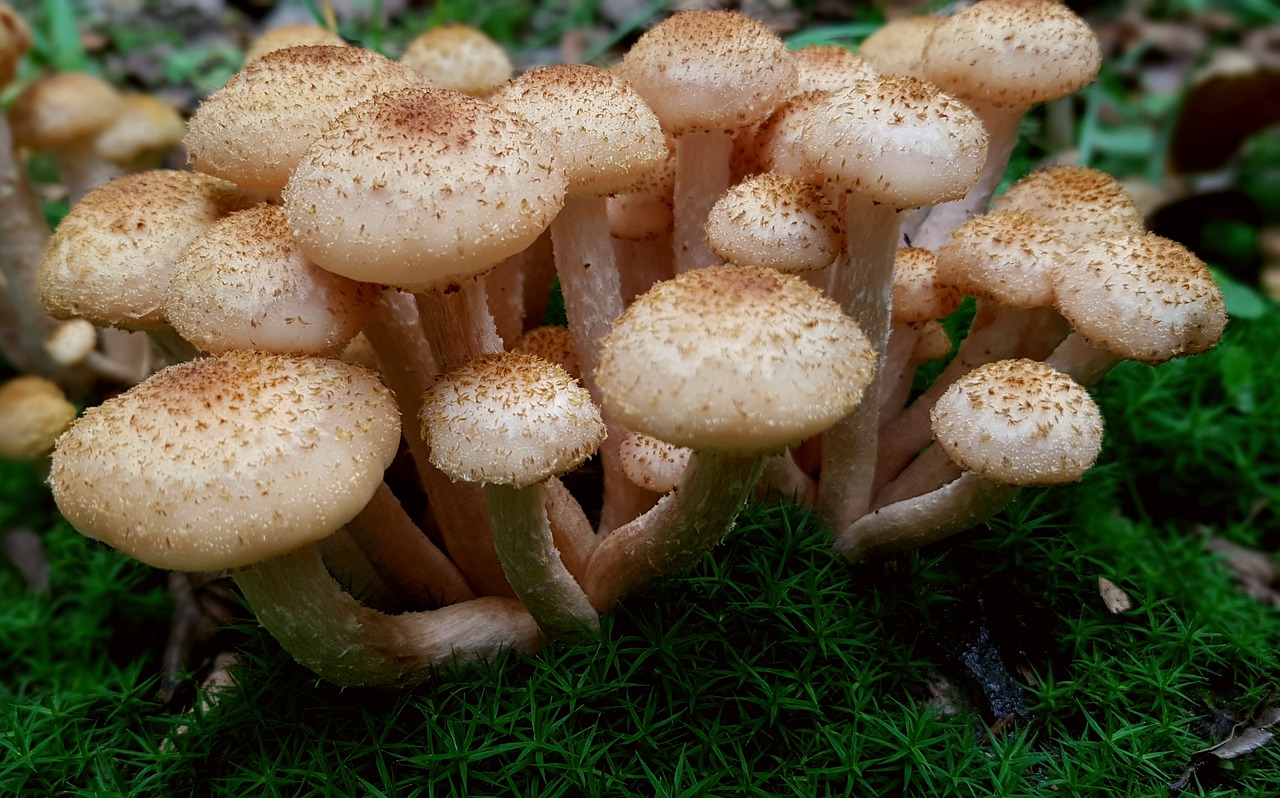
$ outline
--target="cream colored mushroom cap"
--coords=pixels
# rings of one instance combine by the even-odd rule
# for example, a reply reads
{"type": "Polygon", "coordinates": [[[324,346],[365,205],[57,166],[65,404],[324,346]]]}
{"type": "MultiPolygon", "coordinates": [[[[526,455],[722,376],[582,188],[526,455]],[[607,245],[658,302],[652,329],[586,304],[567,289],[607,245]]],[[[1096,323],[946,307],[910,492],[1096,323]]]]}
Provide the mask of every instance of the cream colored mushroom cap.
{"type": "Polygon", "coordinates": [[[637,433],[628,433],[619,446],[619,463],[624,476],[633,484],[646,490],[661,494],[668,493],[680,484],[690,461],[692,450],[667,443],[650,436],[637,433]]]}
{"type": "Polygon", "coordinates": [[[127,168],[151,159],[150,165],[158,164],[167,152],[180,144],[186,132],[186,125],[180,113],[172,106],[153,96],[139,93],[125,93],[117,118],[99,134],[94,143],[95,152],[102,158],[127,168]]]}
{"type": "Polygon", "coordinates": [[[575,380],[580,379],[581,373],[581,365],[575,348],[571,331],[567,327],[557,326],[540,326],[524,333],[510,345],[509,350],[518,353],[532,355],[560,366],[575,380]]]}
{"type": "Polygon", "coordinates": [[[538,68],[525,73],[498,90],[491,99],[495,104],[519,115],[549,136],[555,146],[557,162],[566,172],[569,193],[582,196],[602,196],[626,190],[649,171],[658,167],[668,154],[665,138],[657,119],[641,97],[623,80],[605,69],[581,64],[566,64],[538,68]]]}
{"type": "Polygon", "coordinates": [[[175,331],[202,351],[218,355],[239,348],[282,353],[337,356],[363,326],[367,316],[382,298],[381,286],[358,282],[324,270],[305,259],[291,235],[282,210],[276,206],[261,206],[230,215],[205,231],[186,248],[176,262],[165,300],[165,315],[175,331]]]}
{"type": "Polygon", "coordinates": [[[929,35],[923,54],[924,77],[961,99],[1001,107],[1027,107],[1074,93],[1095,80],[1102,62],[1099,40],[1087,23],[1062,3],[1051,0],[982,0],[948,18],[929,35]]]}
{"type": "Polygon", "coordinates": [[[793,58],[797,71],[797,78],[793,94],[799,94],[815,91],[833,91],[848,87],[860,80],[878,77],[880,72],[866,57],[839,45],[809,45],[793,51],[793,58]]]}
{"type": "Polygon", "coordinates": [[[991,299],[1005,306],[1027,309],[1052,306],[1054,299],[1053,275],[1071,262],[1074,246],[1069,243],[1059,228],[1047,220],[1024,212],[994,211],[971,219],[953,231],[947,243],[937,250],[937,266],[940,280],[956,286],[961,292],[982,299],[991,299]]]}
{"type": "Polygon", "coordinates": [[[772,270],[747,267],[712,267],[693,271],[656,285],[635,300],[604,339],[596,377],[606,409],[625,427],[679,446],[766,453],[823,431],[856,407],[872,377],[875,355],[862,331],[834,302],[797,277],[772,270]]]}
{"type": "Polygon", "coordinates": [[[549,224],[563,204],[566,181],[547,138],[516,114],[463,94],[443,89],[419,88],[381,94],[343,114],[313,146],[302,160],[284,192],[284,210],[303,252],[320,266],[353,279],[418,290],[452,285],[484,272],[499,261],[528,247],[549,224]]]}
{"type": "Polygon", "coordinates": [[[938,271],[936,255],[930,250],[905,246],[897,251],[894,264],[891,307],[894,321],[904,323],[920,323],[944,318],[956,310],[960,305],[963,295],[959,289],[941,279],[938,271]]]}
{"type": "Polygon", "coordinates": [[[936,15],[917,15],[891,20],[867,37],[858,48],[857,53],[867,59],[883,74],[893,74],[924,78],[923,54],[926,43],[933,30],[946,21],[947,17],[936,15]]]}
{"type": "Polygon", "coordinates": [[[1098,238],[1133,234],[1144,231],[1143,215],[1120,182],[1109,174],[1091,168],[1078,166],[1059,166],[1033,172],[1014,183],[1006,192],[995,199],[993,206],[994,211],[1021,211],[1049,220],[1061,229],[1068,242],[1077,245],[1098,238]]]}
{"type": "Polygon", "coordinates": [[[823,183],[822,177],[805,156],[800,143],[808,115],[829,97],[829,92],[814,91],[792,96],[775,110],[757,129],[751,146],[754,171],[782,173],[817,184],[823,183]]]}
{"type": "Polygon", "coordinates": [[[33,42],[30,30],[21,16],[8,4],[0,3],[0,87],[7,85],[15,76],[18,64],[26,53],[31,49],[33,42]]]}
{"type": "Polygon", "coordinates": [[[0,458],[30,461],[52,450],[57,437],[71,424],[77,413],[75,406],[69,402],[60,388],[49,380],[34,376],[20,376],[4,381],[0,386],[0,458]]]}
{"type": "Polygon", "coordinates": [[[734,11],[690,11],[674,14],[644,34],[628,51],[618,69],[646,101],[668,131],[675,134],[698,131],[738,130],[764,118],[793,91],[797,72],[785,44],[766,25],[734,11]]]}
{"type": "Polygon", "coordinates": [[[991,482],[1021,486],[1060,484],[1078,480],[1095,461],[1102,444],[1102,415],[1086,389],[1066,375],[1041,362],[1022,359],[999,361],[981,366],[951,385],[938,400],[931,412],[934,437],[957,465],[991,482]]]}
{"type": "Polygon", "coordinates": [[[774,173],[765,173],[747,178],[720,197],[712,208],[705,226],[708,244],[717,255],[735,265],[767,267],[787,272],[801,272],[821,269],[830,265],[841,251],[843,243],[838,219],[818,187],[790,176],[774,173]]]}
{"type": "Polygon", "coordinates": [[[665,158],[655,167],[644,174],[624,192],[615,194],[607,199],[607,214],[611,235],[622,240],[638,241],[655,239],[672,232],[674,217],[675,158],[669,149],[665,158]]]}
{"type": "Polygon", "coordinates": [[[420,34],[411,41],[401,57],[401,63],[423,76],[430,85],[459,91],[477,97],[487,97],[513,75],[513,65],[503,48],[481,31],[466,25],[452,24],[431,29],[420,34]]]}
{"type": "Polygon", "coordinates": [[[9,112],[14,141],[19,146],[37,149],[57,149],[84,143],[92,139],[115,120],[121,106],[121,95],[114,87],[94,75],[82,72],[60,72],[43,77],[28,85],[14,100],[9,112]]]}
{"type": "Polygon", "coordinates": [[[901,210],[962,198],[979,177],[986,157],[987,135],[980,121],[967,106],[928,83],[910,77],[888,76],[862,82],[833,94],[810,113],[801,136],[801,145],[808,161],[834,181],[877,202],[901,210]]]}
{"type": "Polygon", "coordinates": [[[210,225],[232,212],[254,206],[254,200],[232,184],[203,174],[166,170],[156,170],[121,177],[91,191],[64,218],[53,235],[37,273],[36,288],[42,304],[57,318],[83,317],[99,325],[138,330],[165,328],[164,295],[176,260],[186,246],[210,225]]]}
{"type": "Polygon", "coordinates": [[[246,51],[244,61],[245,65],[260,59],[268,53],[292,47],[320,45],[335,46],[344,46],[348,44],[335,32],[322,26],[310,23],[300,23],[274,27],[264,31],[251,41],[246,51]]]}
{"type": "Polygon", "coordinates": [[[607,431],[589,393],[560,367],[529,354],[501,353],[478,357],[443,375],[424,394],[420,416],[422,437],[430,448],[431,462],[453,480],[525,487],[571,470],[593,454],[604,439],[607,431]]]}
{"type": "Polygon", "coordinates": [[[1155,364],[1177,357],[1205,352],[1220,340],[1226,323],[1226,310],[1222,292],[1205,264],[1181,244],[1150,233],[1096,240],[1074,251],[1071,266],[1054,274],[1058,309],[1074,329],[1093,345],[1129,359],[1155,364]]]}
{"type": "Polygon", "coordinates": [[[399,416],[392,394],[366,369],[335,360],[236,351],[222,357],[198,359],[165,369],[126,392],[88,411],[60,438],[52,458],[50,481],[58,508],[76,529],[153,566],[174,570],[213,571],[244,566],[291,551],[330,535],[362,510],[376,490],[399,446],[399,416]]]}
{"type": "Polygon", "coordinates": [[[272,51],[246,66],[196,108],[185,140],[191,165],[196,170],[224,178],[267,197],[277,198],[294,168],[310,146],[342,112],[375,94],[424,83],[415,72],[372,51],[350,46],[301,46],[272,51]]]}

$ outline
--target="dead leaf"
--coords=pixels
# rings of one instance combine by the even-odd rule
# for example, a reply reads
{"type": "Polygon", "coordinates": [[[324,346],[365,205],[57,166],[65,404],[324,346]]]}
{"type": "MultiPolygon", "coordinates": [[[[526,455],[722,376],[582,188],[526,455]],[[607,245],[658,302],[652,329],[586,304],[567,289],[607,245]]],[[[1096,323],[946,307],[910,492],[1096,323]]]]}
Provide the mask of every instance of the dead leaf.
{"type": "Polygon", "coordinates": [[[1246,594],[1262,602],[1280,608],[1280,568],[1268,553],[1245,547],[1219,537],[1214,537],[1207,541],[1205,549],[1220,556],[1232,573],[1237,583],[1246,594]]]}
{"type": "Polygon", "coordinates": [[[192,672],[207,654],[208,643],[234,617],[240,606],[239,600],[229,577],[224,574],[171,572],[169,576],[169,591],[174,600],[173,618],[164,658],[164,672],[159,693],[162,701],[171,701],[185,674],[192,672]]]}
{"type": "Polygon", "coordinates": [[[1196,772],[1207,764],[1219,761],[1236,759],[1254,752],[1274,739],[1276,726],[1280,721],[1280,705],[1266,703],[1254,711],[1248,720],[1236,725],[1229,737],[1216,745],[1195,753],[1181,777],[1169,785],[1170,792],[1180,792],[1187,789],[1196,772]]]}
{"type": "Polygon", "coordinates": [[[1098,577],[1098,584],[1099,593],[1108,611],[1114,614],[1122,614],[1132,609],[1134,605],[1131,597],[1123,590],[1110,580],[1104,577],[1098,577]]]}

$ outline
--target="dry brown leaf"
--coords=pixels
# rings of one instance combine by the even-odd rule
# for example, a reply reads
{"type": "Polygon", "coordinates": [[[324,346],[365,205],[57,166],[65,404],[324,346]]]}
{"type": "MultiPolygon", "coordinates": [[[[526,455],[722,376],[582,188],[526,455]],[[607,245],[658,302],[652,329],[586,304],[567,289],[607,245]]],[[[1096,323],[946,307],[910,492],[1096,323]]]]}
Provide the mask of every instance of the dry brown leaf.
{"type": "Polygon", "coordinates": [[[1134,605],[1131,597],[1123,590],[1110,580],[1104,577],[1098,577],[1098,584],[1099,593],[1108,611],[1114,614],[1122,614],[1132,609],[1134,605]]]}

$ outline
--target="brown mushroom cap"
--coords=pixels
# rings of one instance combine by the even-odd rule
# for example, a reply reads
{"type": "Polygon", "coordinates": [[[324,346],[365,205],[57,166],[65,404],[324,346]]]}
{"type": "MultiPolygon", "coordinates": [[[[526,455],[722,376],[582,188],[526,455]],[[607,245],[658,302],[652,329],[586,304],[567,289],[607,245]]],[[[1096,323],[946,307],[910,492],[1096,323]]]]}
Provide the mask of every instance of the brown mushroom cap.
{"type": "Polygon", "coordinates": [[[1070,244],[1079,245],[1096,238],[1133,234],[1144,230],[1143,217],[1123,185],[1111,175],[1092,168],[1077,166],[1059,166],[1033,172],[1014,183],[1004,194],[996,198],[993,205],[994,211],[1021,211],[1049,220],[1061,229],[1070,244]]]}
{"type": "Polygon", "coordinates": [[[1074,93],[1095,79],[1102,59],[1098,39],[1086,22],[1064,5],[1054,0],[981,0],[946,19],[929,36],[923,54],[924,77],[959,98],[998,107],[1027,107],[1074,93]]]}
{"type": "Polygon", "coordinates": [[[1029,360],[1003,360],[981,366],[951,385],[931,410],[934,436],[951,459],[964,469],[992,482],[1021,486],[1059,484],[1078,480],[1096,459],[1102,444],[1102,415],[1086,389],[1067,376],[1043,363],[1029,360]]]}
{"type": "Polygon", "coordinates": [[[713,207],[706,223],[707,242],[717,255],[735,265],[768,267],[787,272],[811,271],[828,267],[840,253],[843,243],[838,219],[818,187],[789,176],[775,173],[765,173],[747,178],[724,194],[713,207]]]}
{"type": "Polygon", "coordinates": [[[563,204],[566,178],[555,164],[550,143],[538,130],[515,114],[469,96],[443,89],[418,88],[380,94],[343,114],[311,148],[301,162],[284,191],[284,210],[305,255],[322,267],[351,278],[414,290],[451,285],[488,270],[493,264],[528,247],[550,223],[563,204]]]}
{"type": "Polygon", "coordinates": [[[646,100],[667,131],[676,134],[696,131],[735,130],[753,124],[768,115],[794,89],[796,72],[786,45],[764,24],[732,11],[690,11],[674,14],[645,33],[625,55],[620,66],[621,73],[646,100]]]}
{"type": "Polygon", "coordinates": [[[556,326],[540,326],[524,333],[510,345],[509,350],[518,353],[532,355],[560,366],[575,380],[580,379],[581,373],[580,361],[574,346],[572,334],[568,327],[556,326]]]}
{"type": "Polygon", "coordinates": [[[377,93],[424,83],[421,77],[409,69],[372,51],[346,46],[302,46],[273,51],[246,66],[200,105],[190,121],[186,144],[193,169],[229,180],[266,197],[277,197],[305,151],[343,111],[377,93]]]}
{"type": "Polygon", "coordinates": [[[9,114],[15,144],[33,149],[57,149],[81,145],[91,140],[114,121],[121,107],[121,95],[109,84],[93,75],[82,72],[62,72],[45,76],[30,84],[14,99],[9,114]]]}
{"type": "Polygon", "coordinates": [[[771,451],[823,431],[856,407],[872,377],[875,355],[862,331],[834,302],[797,277],[770,270],[746,267],[713,267],[688,272],[652,287],[627,309],[604,340],[596,376],[605,407],[627,428],[682,446],[754,452],[771,451]]]}
{"type": "Polygon", "coordinates": [[[8,4],[0,3],[0,87],[7,85],[15,76],[18,64],[26,53],[31,49],[33,41],[30,30],[21,16],[8,4]]]}
{"type": "Polygon", "coordinates": [[[800,142],[808,159],[823,174],[874,201],[900,210],[962,198],[979,176],[986,157],[987,136],[981,122],[964,104],[928,83],[910,77],[892,76],[858,82],[853,87],[834,93],[809,114],[800,142]]]}
{"type": "Polygon", "coordinates": [[[157,170],[122,177],[95,189],[77,203],[59,225],[50,242],[37,275],[36,289],[44,306],[57,318],[84,317],[98,325],[140,330],[164,328],[164,295],[176,258],[195,237],[227,214],[253,206],[254,200],[229,182],[197,173],[157,170]]]}
{"type": "Polygon", "coordinates": [[[383,294],[380,286],[353,281],[324,270],[305,259],[291,235],[282,210],[276,206],[261,206],[230,215],[205,231],[186,248],[176,262],[165,300],[165,314],[172,327],[185,339],[205,352],[220,354],[237,348],[283,353],[336,356],[356,334],[383,294]]]}
{"type": "Polygon", "coordinates": [[[49,380],[34,376],[21,376],[4,381],[0,386],[0,459],[32,460],[50,451],[56,438],[71,424],[77,413],[75,406],[69,402],[60,388],[49,380]]]}
{"type": "Polygon", "coordinates": [[[49,482],[60,511],[80,531],[158,568],[210,572],[240,567],[293,550],[326,537],[357,514],[371,498],[399,446],[399,415],[390,392],[367,369],[334,360],[238,352],[221,357],[200,359],[164,369],[128,391],[87,412],[60,438],[53,455],[49,482]]]}
{"type": "Polygon", "coordinates": [[[1218,343],[1227,322],[1223,294],[1205,264],[1181,244],[1150,233],[1092,241],[1073,252],[1071,267],[1054,273],[1058,309],[1075,330],[1095,346],[1126,358],[1154,364],[1176,357],[1201,353],[1218,343]]]}
{"type": "Polygon", "coordinates": [[[491,99],[495,104],[521,116],[550,137],[555,146],[557,164],[566,172],[569,193],[584,196],[602,196],[626,190],[649,171],[658,168],[668,155],[665,138],[656,117],[643,100],[624,80],[604,69],[580,64],[568,64],[538,68],[525,73],[496,92],[491,99]]]}
{"type": "Polygon", "coordinates": [[[431,86],[455,90],[477,97],[487,97],[510,78],[513,72],[512,63],[503,48],[481,31],[467,25],[448,24],[423,32],[412,40],[401,57],[401,63],[423,76],[431,86]]]}
{"type": "Polygon", "coordinates": [[[431,450],[431,461],[453,480],[525,487],[572,470],[597,450],[607,431],[588,392],[559,366],[528,354],[502,353],[477,357],[441,376],[424,394],[420,415],[422,436],[431,450]]]}
{"type": "Polygon", "coordinates": [[[937,251],[937,265],[940,280],[956,286],[963,293],[983,299],[992,299],[1006,306],[1026,309],[1051,306],[1054,298],[1053,274],[1071,262],[1073,245],[1069,244],[1060,229],[1047,220],[1023,212],[994,211],[971,219],[954,231],[947,243],[937,251]]]}

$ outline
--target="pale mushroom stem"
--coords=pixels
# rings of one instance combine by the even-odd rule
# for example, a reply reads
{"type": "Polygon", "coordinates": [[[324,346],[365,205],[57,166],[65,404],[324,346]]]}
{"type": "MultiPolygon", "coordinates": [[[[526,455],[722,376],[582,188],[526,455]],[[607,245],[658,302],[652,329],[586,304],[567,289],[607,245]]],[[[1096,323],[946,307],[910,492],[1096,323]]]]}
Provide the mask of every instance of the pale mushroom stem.
{"type": "Polygon", "coordinates": [[[396,594],[412,606],[422,608],[443,606],[474,598],[475,594],[463,575],[444,553],[437,548],[407,514],[388,486],[383,483],[363,510],[345,526],[380,576],[396,594]]]}
{"type": "Polygon", "coordinates": [[[565,566],[555,545],[541,490],[538,485],[525,487],[491,484],[486,489],[495,545],[505,573],[517,596],[547,635],[559,639],[573,638],[599,629],[598,616],[581,588],[565,566]]]}
{"type": "Polygon", "coordinates": [[[842,529],[869,509],[876,465],[879,422],[879,394],[884,372],[890,328],[893,266],[898,244],[900,226],[898,211],[853,193],[847,197],[845,206],[846,258],[834,280],[833,297],[860,326],[876,354],[876,375],[855,410],[822,434],[822,468],[818,502],[819,509],[833,529],[842,529]]]}
{"type": "Polygon", "coordinates": [[[1079,332],[1073,332],[1044,360],[1047,364],[1070,376],[1077,382],[1087,387],[1093,385],[1124,358],[1104,349],[1092,346],[1079,332]]]}
{"type": "Polygon", "coordinates": [[[879,422],[882,426],[902,409],[908,399],[918,364],[912,358],[913,351],[920,338],[920,327],[905,323],[894,323],[891,328],[884,366],[884,374],[877,399],[879,404],[878,409],[879,422]]]}
{"type": "Polygon", "coordinates": [[[980,300],[968,335],[961,344],[955,356],[935,381],[904,410],[882,427],[874,487],[876,491],[895,478],[919,451],[929,443],[931,437],[929,413],[936,401],[950,385],[978,366],[1006,358],[1023,357],[1038,360],[1048,355],[1067,334],[1068,327],[1064,319],[1052,308],[1025,310],[1003,307],[994,302],[980,300]]]}
{"type": "Polygon", "coordinates": [[[653,508],[637,519],[617,529],[601,542],[588,566],[585,588],[592,605],[601,613],[610,610],[627,594],[657,579],[678,573],[692,566],[724,538],[760,476],[764,461],[762,456],[699,449],[693,453],[681,485],[661,499],[653,508]]]}
{"type": "Polygon", "coordinates": [[[669,233],[651,238],[634,241],[615,239],[615,253],[619,266],[624,306],[646,291],[656,282],[672,278],[672,238],[669,233]]]}
{"type": "Polygon", "coordinates": [[[580,583],[585,577],[587,565],[600,540],[577,500],[557,477],[542,483],[543,498],[556,547],[566,568],[580,583]]]}
{"type": "Polygon", "coordinates": [[[424,331],[433,354],[442,371],[446,372],[452,368],[484,354],[503,352],[503,342],[498,336],[493,318],[489,311],[483,276],[476,276],[446,290],[434,290],[415,294],[424,331]]]}
{"type": "Polygon", "coordinates": [[[519,602],[511,598],[482,597],[430,611],[388,615],[362,605],[342,589],[328,573],[315,545],[235,572],[233,576],[260,622],[295,659],[318,675],[341,686],[400,686],[425,680],[438,670],[469,662],[491,659],[508,649],[529,653],[538,649],[542,637],[534,620],[519,602]]]}
{"type": "Polygon", "coordinates": [[[147,335],[160,353],[167,365],[174,365],[192,360],[202,355],[199,350],[170,327],[166,327],[148,330],[147,335]]]}
{"type": "Polygon", "coordinates": [[[682,133],[677,139],[674,210],[673,254],[676,274],[713,265],[720,262],[707,243],[704,227],[714,203],[729,187],[731,178],[730,160],[733,144],[733,135],[724,131],[682,133]]]}
{"type": "Polygon", "coordinates": [[[930,445],[924,450],[894,479],[877,492],[873,504],[873,509],[877,509],[927,493],[957,478],[961,473],[961,469],[951,460],[940,446],[935,443],[930,445]]]}
{"type": "Polygon", "coordinates": [[[934,250],[946,243],[952,232],[969,219],[987,211],[991,200],[1002,179],[1017,140],[1018,127],[1027,110],[1023,108],[998,108],[977,104],[970,104],[971,108],[980,119],[988,134],[987,157],[978,180],[963,198],[933,206],[910,238],[912,246],[934,250]]]}
{"type": "Polygon", "coordinates": [[[958,533],[990,518],[1010,503],[1020,490],[1017,486],[997,484],[965,472],[959,478],[936,490],[915,498],[889,505],[861,517],[838,534],[834,547],[838,554],[852,563],[921,547],[958,533]]]}
{"type": "Polygon", "coordinates": [[[790,449],[782,453],[766,458],[762,474],[758,486],[759,493],[765,496],[774,495],[803,506],[812,506],[817,496],[817,485],[813,479],[800,468],[790,449]]]}
{"type": "Polygon", "coordinates": [[[54,158],[59,170],[61,181],[67,192],[69,204],[74,205],[90,191],[124,174],[122,168],[99,157],[91,141],[55,151],[54,158]]]}

